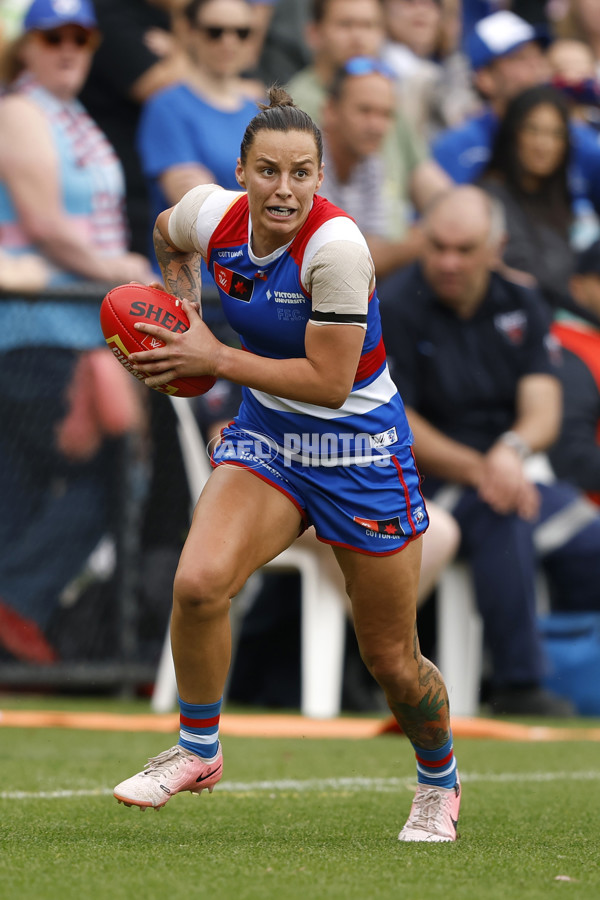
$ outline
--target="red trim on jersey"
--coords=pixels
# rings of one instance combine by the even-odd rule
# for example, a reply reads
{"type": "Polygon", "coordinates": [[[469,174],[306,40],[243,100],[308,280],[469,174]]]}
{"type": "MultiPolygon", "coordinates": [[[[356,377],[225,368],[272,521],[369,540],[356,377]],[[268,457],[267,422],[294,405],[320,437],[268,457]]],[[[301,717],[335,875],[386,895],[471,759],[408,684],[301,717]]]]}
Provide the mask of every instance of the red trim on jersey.
{"type": "Polygon", "coordinates": [[[180,724],[190,727],[197,728],[205,728],[212,727],[218,724],[220,720],[220,715],[209,718],[199,719],[190,718],[180,714],[180,724]]]}
{"type": "Polygon", "coordinates": [[[207,250],[207,259],[209,259],[213,250],[219,247],[246,244],[248,240],[248,226],[249,210],[247,193],[237,196],[227,208],[211,237],[207,250]]]}
{"type": "Polygon", "coordinates": [[[307,219],[294,239],[288,251],[291,256],[300,268],[307,244],[317,229],[327,221],[333,218],[342,217],[354,220],[345,212],[331,203],[322,196],[315,195],[313,203],[307,219]]]}
{"type": "Polygon", "coordinates": [[[382,336],[377,346],[362,355],[359,361],[354,381],[357,382],[367,378],[379,369],[384,364],[386,357],[386,352],[382,336]]]}

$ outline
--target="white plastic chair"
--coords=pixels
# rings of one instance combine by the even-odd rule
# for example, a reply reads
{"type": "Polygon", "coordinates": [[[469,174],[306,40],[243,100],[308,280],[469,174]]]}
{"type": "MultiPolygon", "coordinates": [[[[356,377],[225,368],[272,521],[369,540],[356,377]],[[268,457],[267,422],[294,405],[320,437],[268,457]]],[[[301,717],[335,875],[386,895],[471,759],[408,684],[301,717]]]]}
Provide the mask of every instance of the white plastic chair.
{"type": "Polygon", "coordinates": [[[437,584],[436,603],[437,661],[447,687],[452,715],[468,717],[476,715],[478,710],[483,657],[483,630],[482,621],[476,607],[470,569],[466,563],[455,561],[443,571],[437,584]]]}
{"type": "MultiPolygon", "coordinates": [[[[459,716],[474,716],[478,713],[483,660],[483,626],[476,604],[470,566],[460,561],[454,561],[442,573],[437,586],[437,663],[446,683],[452,714],[459,716]]],[[[546,455],[539,452],[526,461],[526,470],[529,477],[540,483],[551,483],[555,477],[546,455]]],[[[537,576],[536,587],[538,611],[544,610],[548,604],[548,587],[544,573],[540,571],[537,576]]],[[[447,493],[449,501],[446,505],[443,495],[435,498],[449,509],[457,494],[447,493]]]]}
{"type": "MultiPolygon", "coordinates": [[[[304,716],[315,718],[333,718],[340,713],[346,624],[346,608],[344,598],[322,575],[315,555],[308,547],[292,545],[264,567],[268,569],[297,570],[301,580],[301,711],[304,716]]],[[[170,398],[177,417],[177,427],[188,484],[194,505],[211,471],[206,447],[190,404],[185,398],[170,398]]],[[[153,710],[158,713],[171,712],[176,702],[177,689],[168,628],[167,630],[156,677],[151,703],[153,710]]],[[[250,581],[234,601],[234,607],[248,604],[248,594],[256,590],[256,584],[250,581]]],[[[234,643],[237,622],[234,611],[233,621],[234,643]]]]}

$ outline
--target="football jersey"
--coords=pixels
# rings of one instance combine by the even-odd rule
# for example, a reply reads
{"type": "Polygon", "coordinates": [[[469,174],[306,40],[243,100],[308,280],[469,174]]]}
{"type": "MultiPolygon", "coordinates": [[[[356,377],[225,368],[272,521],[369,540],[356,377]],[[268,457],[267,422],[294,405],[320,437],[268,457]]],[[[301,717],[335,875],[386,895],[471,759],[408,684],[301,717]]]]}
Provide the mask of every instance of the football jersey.
{"type": "MultiPolygon", "coordinates": [[[[293,446],[296,457],[318,465],[322,455],[323,435],[345,435],[327,455],[328,464],[357,462],[374,450],[385,455],[393,444],[408,445],[413,441],[400,397],[388,371],[376,291],[372,290],[365,315],[321,311],[312,296],[307,275],[319,252],[330,241],[355,243],[366,249],[366,242],[354,221],[344,212],[317,194],[305,223],[292,241],[267,257],[257,258],[250,247],[251,224],[247,194],[219,191],[210,195],[208,220],[200,210],[198,231],[204,233],[199,245],[205,250],[207,264],[219,291],[227,320],[236,332],[245,351],[271,358],[299,358],[305,356],[305,332],[310,319],[316,325],[332,322],[352,322],[366,325],[364,344],[351,392],[341,407],[336,409],[284,398],[248,387],[243,387],[243,400],[237,420],[240,425],[267,434],[282,448],[293,446]],[[207,235],[206,223],[211,222],[207,235]]],[[[344,272],[332,274],[342,285],[344,272]]]]}

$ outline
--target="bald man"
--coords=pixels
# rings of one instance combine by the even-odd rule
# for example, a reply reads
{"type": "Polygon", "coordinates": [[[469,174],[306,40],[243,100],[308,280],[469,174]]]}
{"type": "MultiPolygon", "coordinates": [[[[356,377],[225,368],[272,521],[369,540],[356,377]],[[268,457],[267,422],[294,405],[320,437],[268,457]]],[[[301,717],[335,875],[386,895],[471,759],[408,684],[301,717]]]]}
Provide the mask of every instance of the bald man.
{"type": "Polygon", "coordinates": [[[569,610],[600,609],[600,517],[585,498],[567,483],[538,484],[528,476],[527,458],[553,445],[561,424],[561,392],[543,302],[535,292],[506,280],[497,271],[504,231],[502,207],[475,186],[455,187],[436,199],[424,218],[424,243],[420,261],[384,282],[381,289],[383,328],[393,377],[403,397],[415,439],[415,452],[427,495],[446,502],[460,524],[462,535],[461,552],[472,567],[477,601],[492,662],[491,707],[497,714],[572,715],[572,705],[543,689],[545,662],[536,616],[535,575],[541,560],[556,590],[556,607],[569,610]]]}

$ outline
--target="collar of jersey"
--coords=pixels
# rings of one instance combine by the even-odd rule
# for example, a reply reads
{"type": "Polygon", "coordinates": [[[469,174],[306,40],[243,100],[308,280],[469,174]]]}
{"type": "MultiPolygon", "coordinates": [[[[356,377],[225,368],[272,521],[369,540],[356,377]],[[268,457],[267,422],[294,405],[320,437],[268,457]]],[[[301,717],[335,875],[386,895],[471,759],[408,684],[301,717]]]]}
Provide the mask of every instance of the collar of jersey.
{"type": "Polygon", "coordinates": [[[294,238],[286,244],[264,257],[259,257],[254,254],[252,250],[251,240],[252,234],[252,221],[249,214],[248,225],[248,251],[249,257],[252,263],[260,267],[264,267],[280,257],[290,246],[293,242],[294,238]]]}

